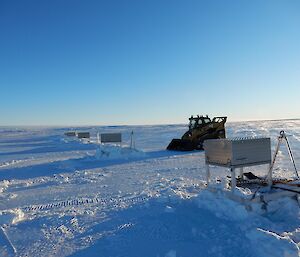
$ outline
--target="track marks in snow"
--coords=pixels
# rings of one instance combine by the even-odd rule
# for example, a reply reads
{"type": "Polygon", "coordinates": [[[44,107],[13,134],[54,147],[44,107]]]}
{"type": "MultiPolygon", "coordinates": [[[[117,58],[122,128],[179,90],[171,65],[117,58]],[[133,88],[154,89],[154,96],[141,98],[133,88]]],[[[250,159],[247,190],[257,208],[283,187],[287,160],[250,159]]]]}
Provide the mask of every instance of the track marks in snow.
{"type": "Polygon", "coordinates": [[[151,198],[147,196],[137,196],[139,197],[127,198],[96,198],[98,197],[92,198],[81,198],[70,200],[61,201],[53,203],[44,204],[38,205],[34,205],[28,206],[23,208],[23,211],[27,212],[36,211],[50,210],[56,208],[60,209],[61,208],[71,208],[89,205],[93,205],[97,206],[97,208],[108,210],[108,209],[121,208],[125,206],[129,206],[140,203],[144,203],[151,198]]]}

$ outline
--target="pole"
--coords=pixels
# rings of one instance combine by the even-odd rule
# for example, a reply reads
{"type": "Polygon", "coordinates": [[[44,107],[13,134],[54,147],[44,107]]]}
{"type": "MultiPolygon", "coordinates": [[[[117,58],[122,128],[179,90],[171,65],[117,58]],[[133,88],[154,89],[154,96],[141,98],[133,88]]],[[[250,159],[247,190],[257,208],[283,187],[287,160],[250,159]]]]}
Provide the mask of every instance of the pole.
{"type": "Polygon", "coordinates": [[[130,148],[135,148],[134,136],[134,132],[132,130],[131,135],[130,148]]]}
{"type": "Polygon", "coordinates": [[[207,187],[209,185],[210,181],[210,172],[209,165],[210,164],[206,163],[206,177],[207,187]]]}
{"type": "Polygon", "coordinates": [[[289,153],[290,158],[293,164],[295,171],[295,173],[298,179],[299,179],[299,176],[296,166],[292,152],[287,138],[284,132],[284,136],[286,143],[289,153]]]}
{"type": "Polygon", "coordinates": [[[281,142],[283,137],[281,131],[280,133],[280,137],[279,135],[277,144],[273,157],[271,165],[270,165],[267,177],[268,177],[269,181],[269,183],[272,178],[272,173],[273,169],[276,159],[277,155],[279,151],[281,142]]]}
{"type": "Polygon", "coordinates": [[[100,144],[100,136],[98,131],[97,134],[97,143],[100,144]]]}
{"type": "Polygon", "coordinates": [[[230,171],[231,169],[231,190],[233,194],[236,187],[236,179],[235,172],[235,168],[231,168],[230,171]]]}

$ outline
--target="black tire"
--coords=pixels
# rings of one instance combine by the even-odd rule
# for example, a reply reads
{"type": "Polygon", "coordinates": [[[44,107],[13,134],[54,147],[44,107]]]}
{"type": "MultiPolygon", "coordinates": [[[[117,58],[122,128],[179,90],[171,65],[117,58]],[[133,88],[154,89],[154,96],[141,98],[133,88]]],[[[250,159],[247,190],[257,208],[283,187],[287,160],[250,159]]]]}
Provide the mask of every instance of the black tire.
{"type": "Polygon", "coordinates": [[[220,139],[227,137],[225,135],[225,130],[221,129],[223,130],[218,131],[217,138],[220,139]]]}
{"type": "Polygon", "coordinates": [[[195,147],[196,150],[204,150],[203,145],[203,141],[198,141],[198,142],[195,147]]]}

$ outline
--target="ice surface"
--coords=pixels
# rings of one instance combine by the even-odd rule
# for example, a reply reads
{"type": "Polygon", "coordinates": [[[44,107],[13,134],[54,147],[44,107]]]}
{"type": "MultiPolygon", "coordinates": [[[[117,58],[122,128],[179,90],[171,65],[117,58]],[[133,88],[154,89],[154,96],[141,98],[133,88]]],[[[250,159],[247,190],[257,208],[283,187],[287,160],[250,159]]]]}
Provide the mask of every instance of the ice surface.
{"type": "MultiPolygon", "coordinates": [[[[73,256],[159,256],[163,257],[196,256],[299,256],[300,236],[300,219],[299,204],[295,199],[283,198],[272,202],[262,208],[261,204],[252,204],[251,210],[240,203],[230,200],[221,192],[213,193],[205,189],[205,174],[204,153],[200,151],[185,153],[164,150],[172,138],[179,138],[187,128],[183,125],[162,125],[158,126],[105,126],[78,128],[12,128],[4,127],[0,128],[0,256],[42,256],[73,256]],[[121,132],[123,136],[123,145],[99,145],[96,138],[98,133],[121,132]],[[78,130],[91,131],[91,140],[80,141],[74,138],[68,138],[63,135],[66,130],[78,130]],[[136,150],[129,148],[131,131],[134,132],[136,150]]],[[[268,121],[227,123],[227,133],[228,137],[255,136],[271,136],[273,150],[280,130],[285,130],[288,135],[297,166],[300,167],[300,119],[287,121],[268,121]]],[[[275,176],[280,177],[293,177],[294,173],[286,149],[282,146],[275,167],[275,176]]],[[[229,175],[227,170],[217,167],[211,167],[213,180],[229,175]]],[[[265,175],[267,167],[263,165],[246,169],[258,175],[265,175]]],[[[240,191],[239,194],[247,195],[248,191],[240,191]]]]}

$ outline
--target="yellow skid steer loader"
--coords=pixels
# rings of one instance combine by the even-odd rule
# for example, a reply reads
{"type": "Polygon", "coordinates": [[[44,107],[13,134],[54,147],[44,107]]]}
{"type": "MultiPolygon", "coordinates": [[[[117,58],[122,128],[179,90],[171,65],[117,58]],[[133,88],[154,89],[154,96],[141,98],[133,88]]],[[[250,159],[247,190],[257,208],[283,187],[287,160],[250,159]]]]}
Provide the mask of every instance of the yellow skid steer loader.
{"type": "Polygon", "coordinates": [[[201,116],[197,115],[196,117],[191,116],[189,119],[189,131],[185,132],[181,139],[173,139],[168,146],[166,150],[188,151],[197,150],[203,150],[203,142],[207,139],[211,139],[226,138],[225,128],[225,124],[228,117],[215,117],[211,120],[208,116],[201,116]]]}

